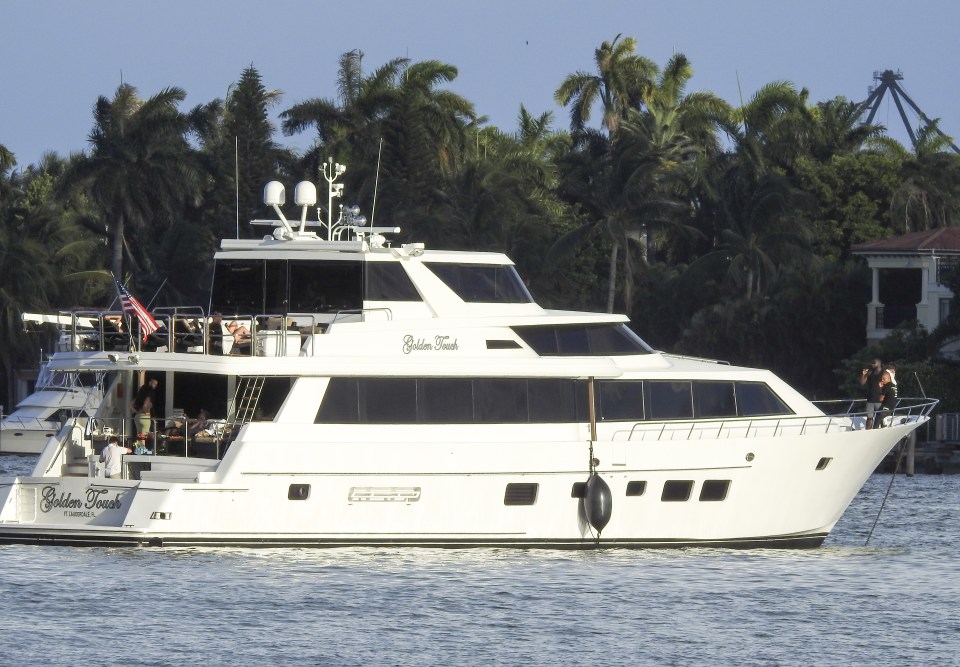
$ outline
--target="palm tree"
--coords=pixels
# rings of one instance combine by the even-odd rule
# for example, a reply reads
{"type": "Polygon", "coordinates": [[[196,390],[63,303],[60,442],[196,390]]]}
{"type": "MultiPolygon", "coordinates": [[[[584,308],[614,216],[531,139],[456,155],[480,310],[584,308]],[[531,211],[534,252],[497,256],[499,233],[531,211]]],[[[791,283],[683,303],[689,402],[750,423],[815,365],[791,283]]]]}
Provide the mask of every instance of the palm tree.
{"type": "Polygon", "coordinates": [[[186,92],[175,87],[165,89],[147,100],[139,99],[136,88],[128,84],[120,84],[112,100],[101,96],[94,107],[94,127],[89,136],[92,151],[74,162],[65,177],[66,187],[82,187],[103,213],[103,231],[110,237],[111,251],[110,267],[115,276],[124,276],[125,261],[135,276],[146,276],[157,273],[152,247],[160,243],[164,232],[187,204],[196,202],[200,192],[199,172],[186,136],[190,128],[190,119],[177,109],[186,92]]]}
{"type": "Polygon", "coordinates": [[[917,140],[912,153],[893,139],[885,138],[872,141],[873,145],[884,154],[900,162],[901,184],[894,193],[890,203],[891,218],[898,228],[902,225],[902,233],[947,226],[956,226],[956,221],[960,213],[960,157],[949,151],[953,139],[938,132],[939,119],[917,129],[917,140]]]}
{"type": "Polygon", "coordinates": [[[405,228],[436,227],[430,224],[443,200],[439,192],[440,180],[453,174],[465,152],[467,128],[480,122],[469,101],[439,87],[457,77],[457,68],[437,61],[411,62],[404,58],[392,60],[366,76],[361,71],[363,52],[351,51],[341,57],[338,79],[339,95],[337,100],[315,99],[296,105],[282,113],[284,133],[291,134],[313,126],[317,128],[317,142],[304,161],[305,170],[313,172],[330,157],[351,164],[345,177],[348,190],[372,211],[377,165],[381,165],[378,205],[391,210],[394,222],[405,228]]]}
{"type": "Polygon", "coordinates": [[[811,124],[807,148],[811,156],[816,160],[823,162],[836,156],[854,153],[863,149],[864,145],[882,134],[883,128],[877,125],[868,125],[861,122],[862,112],[859,105],[842,97],[819,103],[809,110],[811,124]]]}
{"type": "Polygon", "coordinates": [[[704,274],[722,270],[728,280],[749,299],[761,293],[783,263],[808,254],[808,227],[799,212],[812,207],[812,199],[794,185],[787,173],[799,151],[807,124],[806,91],[797,91],[790,83],[774,82],[763,87],[745,104],[719,120],[733,143],[733,149],[713,159],[708,185],[703,189],[705,205],[713,217],[712,249],[690,265],[685,279],[700,280],[704,274]]]}
{"type": "Polygon", "coordinates": [[[599,102],[602,108],[602,118],[601,125],[611,136],[615,134],[621,121],[630,109],[638,108],[654,86],[657,67],[653,61],[634,54],[637,44],[634,38],[621,39],[622,34],[618,34],[612,42],[604,41],[595,52],[596,73],[579,71],[567,77],[555,93],[555,101],[562,106],[570,106],[571,130],[575,133],[583,131],[590,118],[593,107],[599,102]]]}
{"type": "MultiPolygon", "coordinates": [[[[486,128],[479,133],[478,144],[482,141],[483,150],[467,158],[454,175],[444,179],[445,213],[444,246],[502,251],[522,262],[538,263],[538,252],[553,232],[551,222],[563,216],[563,207],[554,194],[556,171],[548,157],[551,151],[559,148],[565,137],[550,133],[550,112],[534,118],[521,106],[517,133],[508,136],[495,128],[486,128]]],[[[524,268],[523,273],[529,278],[533,272],[524,268]]]]}
{"type": "MultiPolygon", "coordinates": [[[[650,93],[641,113],[633,115],[623,126],[621,154],[618,161],[631,171],[627,180],[633,200],[655,205],[651,212],[680,212],[679,204],[690,204],[690,193],[705,165],[721,154],[718,130],[732,111],[728,104],[710,92],[685,93],[686,87],[693,74],[692,66],[682,53],[671,57],[650,93]]],[[[645,263],[652,260],[656,248],[655,233],[658,227],[664,226],[689,232],[690,228],[679,221],[676,215],[656,215],[642,220],[633,232],[641,237],[640,252],[645,263]]]]}
{"type": "Polygon", "coordinates": [[[338,95],[336,99],[316,98],[299,103],[281,113],[283,133],[290,136],[312,127],[316,129],[316,143],[304,158],[305,167],[313,176],[329,156],[352,165],[346,179],[354,180],[355,169],[369,168],[370,163],[375,164],[379,140],[383,135],[382,124],[396,100],[398,83],[410,62],[407,58],[393,59],[364,77],[362,70],[363,51],[353,50],[340,56],[337,80],[338,95]]]}
{"type": "MultiPolygon", "coordinates": [[[[611,241],[607,301],[608,313],[613,310],[617,284],[618,261],[622,251],[625,270],[624,286],[625,312],[632,311],[634,271],[631,248],[636,246],[643,262],[649,261],[649,250],[654,247],[652,232],[653,226],[668,224],[685,214],[681,195],[693,177],[698,157],[719,151],[715,132],[716,118],[726,112],[727,106],[713,95],[701,93],[685,96],[685,88],[693,71],[685,56],[677,54],[670,59],[662,74],[650,60],[631,55],[636,42],[630,38],[618,44],[619,36],[612,43],[605,42],[596,53],[599,75],[591,76],[579,72],[567,78],[556,94],[557,102],[572,104],[571,125],[577,138],[596,149],[602,139],[582,129],[591,107],[598,99],[604,106],[604,125],[610,133],[603,152],[593,164],[596,172],[589,178],[590,188],[586,194],[597,214],[584,227],[603,224],[611,241]]],[[[583,236],[581,228],[560,241],[554,252],[569,247],[583,236]]]]}
{"type": "Polygon", "coordinates": [[[0,176],[5,176],[5,172],[16,165],[16,160],[12,152],[7,149],[4,145],[0,144],[0,176]]]}
{"type": "MultiPolygon", "coordinates": [[[[76,202],[64,202],[53,195],[54,185],[64,168],[64,161],[53,154],[46,154],[39,163],[18,174],[7,174],[12,165],[0,169],[0,257],[0,341],[0,370],[8,381],[13,379],[12,370],[25,364],[36,365],[36,352],[44,344],[35,337],[23,335],[22,312],[48,312],[55,309],[54,304],[82,303],[85,292],[80,281],[71,281],[71,274],[97,264],[97,240],[84,232],[70,208],[76,202]]],[[[12,388],[4,387],[0,394],[12,388]]]]}

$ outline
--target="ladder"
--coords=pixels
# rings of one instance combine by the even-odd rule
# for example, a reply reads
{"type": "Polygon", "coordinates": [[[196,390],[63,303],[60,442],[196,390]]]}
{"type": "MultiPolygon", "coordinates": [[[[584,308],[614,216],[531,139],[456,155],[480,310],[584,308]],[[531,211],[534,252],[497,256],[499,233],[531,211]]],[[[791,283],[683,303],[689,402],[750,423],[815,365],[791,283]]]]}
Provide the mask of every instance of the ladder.
{"type": "Polygon", "coordinates": [[[240,428],[252,420],[261,395],[264,383],[264,376],[255,376],[249,377],[245,376],[238,379],[234,400],[233,419],[228,421],[224,434],[229,442],[233,440],[240,428]]]}

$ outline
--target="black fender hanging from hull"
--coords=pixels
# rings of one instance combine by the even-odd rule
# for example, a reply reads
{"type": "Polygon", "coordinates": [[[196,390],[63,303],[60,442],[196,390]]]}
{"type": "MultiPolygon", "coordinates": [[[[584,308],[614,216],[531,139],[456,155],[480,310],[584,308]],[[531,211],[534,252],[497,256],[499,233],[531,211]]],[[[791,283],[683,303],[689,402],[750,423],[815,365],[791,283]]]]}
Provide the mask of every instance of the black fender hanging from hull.
{"type": "Polygon", "coordinates": [[[612,513],[612,492],[606,482],[596,473],[592,473],[586,482],[582,501],[585,518],[599,535],[610,520],[612,513]]]}

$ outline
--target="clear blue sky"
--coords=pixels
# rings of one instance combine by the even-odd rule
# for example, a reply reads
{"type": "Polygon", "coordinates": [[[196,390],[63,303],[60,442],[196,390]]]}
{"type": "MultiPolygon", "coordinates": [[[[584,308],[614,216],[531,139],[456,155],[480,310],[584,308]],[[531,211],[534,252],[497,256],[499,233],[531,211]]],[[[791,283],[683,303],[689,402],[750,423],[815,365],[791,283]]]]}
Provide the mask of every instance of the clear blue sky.
{"type": "MultiPolygon", "coordinates": [[[[552,110],[556,127],[567,127],[568,113],[553,103],[553,93],[565,76],[579,69],[592,71],[594,49],[619,33],[637,38],[639,53],[663,65],[674,51],[686,54],[695,69],[690,91],[707,89],[735,105],[771,81],[784,80],[809,89],[813,102],[842,95],[857,102],[865,98],[875,70],[901,69],[904,89],[930,117],[941,117],[941,130],[960,137],[960,109],[958,105],[956,29],[960,24],[960,4],[954,0],[897,1],[887,0],[657,0],[484,0],[467,3],[456,0],[359,0],[335,2],[324,0],[0,0],[0,143],[12,150],[21,166],[37,162],[46,150],[67,154],[87,147],[94,103],[100,94],[111,98],[121,80],[136,86],[144,98],[174,84],[188,91],[184,109],[223,96],[247,65],[256,65],[267,88],[284,91],[276,112],[311,97],[334,97],[338,56],[354,48],[364,51],[366,68],[372,69],[392,58],[406,56],[415,61],[437,59],[456,66],[460,73],[450,88],[471,100],[492,125],[513,132],[521,102],[533,115],[552,110]]],[[[901,141],[907,141],[894,105],[885,102],[877,118],[901,141]]],[[[277,136],[281,144],[303,149],[313,138],[306,133],[292,137],[277,136]]]]}

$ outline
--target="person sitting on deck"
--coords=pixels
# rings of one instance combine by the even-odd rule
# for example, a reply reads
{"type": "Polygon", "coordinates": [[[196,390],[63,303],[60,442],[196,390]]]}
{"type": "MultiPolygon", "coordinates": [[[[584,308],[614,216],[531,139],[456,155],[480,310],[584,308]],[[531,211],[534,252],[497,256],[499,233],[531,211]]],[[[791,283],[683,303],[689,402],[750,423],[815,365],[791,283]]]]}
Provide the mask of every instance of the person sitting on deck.
{"type": "Polygon", "coordinates": [[[231,353],[241,354],[245,354],[250,352],[251,337],[249,329],[244,325],[238,324],[236,320],[233,320],[226,325],[226,330],[233,336],[234,344],[231,353]]]}
{"type": "Polygon", "coordinates": [[[191,439],[195,438],[198,434],[207,428],[210,415],[206,410],[202,409],[198,412],[196,419],[186,418],[186,425],[183,421],[177,420],[173,422],[173,425],[165,430],[165,435],[169,438],[181,438],[185,432],[184,427],[186,426],[186,431],[191,439]]]}

